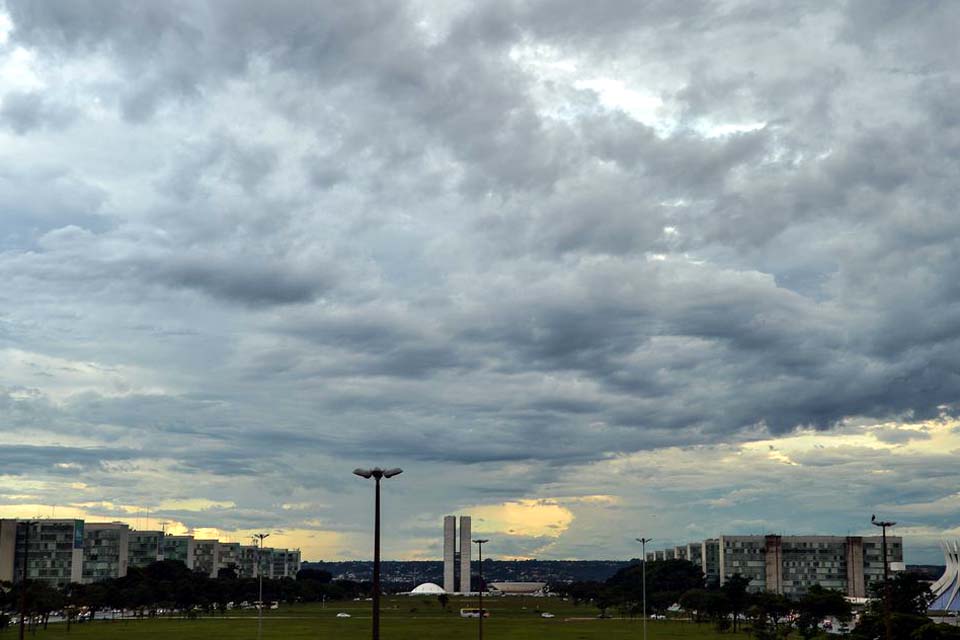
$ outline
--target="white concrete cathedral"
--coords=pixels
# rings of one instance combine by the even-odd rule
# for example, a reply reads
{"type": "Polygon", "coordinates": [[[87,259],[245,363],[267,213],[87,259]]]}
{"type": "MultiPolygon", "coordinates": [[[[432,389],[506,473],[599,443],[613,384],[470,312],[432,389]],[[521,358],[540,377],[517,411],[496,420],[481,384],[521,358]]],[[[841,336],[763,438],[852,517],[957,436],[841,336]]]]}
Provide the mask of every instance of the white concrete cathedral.
{"type": "Polygon", "coordinates": [[[942,542],[945,555],[946,568],[943,576],[930,587],[936,598],[929,608],[930,612],[960,612],[960,541],[955,540],[942,542]]]}

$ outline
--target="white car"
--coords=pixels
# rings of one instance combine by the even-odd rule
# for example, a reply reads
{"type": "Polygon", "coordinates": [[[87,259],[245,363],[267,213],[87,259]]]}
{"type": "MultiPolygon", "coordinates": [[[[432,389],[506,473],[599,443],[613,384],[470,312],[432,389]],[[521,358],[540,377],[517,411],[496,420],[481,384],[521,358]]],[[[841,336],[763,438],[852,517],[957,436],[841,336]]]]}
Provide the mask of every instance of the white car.
{"type": "Polygon", "coordinates": [[[553,614],[548,612],[544,612],[540,614],[542,618],[553,618],[556,616],[553,614]]]}
{"type": "Polygon", "coordinates": [[[344,612],[340,612],[336,614],[337,619],[338,618],[349,618],[352,616],[348,613],[344,612]]]}

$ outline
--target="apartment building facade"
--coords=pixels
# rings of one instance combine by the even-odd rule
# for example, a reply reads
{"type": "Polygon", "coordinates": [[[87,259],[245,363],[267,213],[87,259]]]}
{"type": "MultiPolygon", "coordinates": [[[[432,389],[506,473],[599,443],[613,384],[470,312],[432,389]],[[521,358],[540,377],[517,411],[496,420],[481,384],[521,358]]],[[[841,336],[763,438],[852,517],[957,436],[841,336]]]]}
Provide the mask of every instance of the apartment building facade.
{"type": "Polygon", "coordinates": [[[163,547],[164,533],[160,531],[143,531],[131,530],[129,534],[129,554],[128,567],[143,568],[152,563],[163,559],[163,547]]]}
{"type": "Polygon", "coordinates": [[[82,583],[89,583],[126,576],[128,567],[129,553],[129,525],[121,523],[85,523],[83,537],[82,574],[82,583]]]}

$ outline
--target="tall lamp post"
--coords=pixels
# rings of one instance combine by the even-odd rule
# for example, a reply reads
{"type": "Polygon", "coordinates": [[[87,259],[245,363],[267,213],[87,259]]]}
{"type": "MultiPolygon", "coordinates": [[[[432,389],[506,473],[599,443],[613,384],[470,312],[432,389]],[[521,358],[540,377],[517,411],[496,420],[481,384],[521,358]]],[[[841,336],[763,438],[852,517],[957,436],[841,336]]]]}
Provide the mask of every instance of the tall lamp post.
{"type": "Polygon", "coordinates": [[[266,533],[261,533],[252,535],[253,539],[259,542],[257,553],[257,572],[259,580],[259,595],[258,618],[258,640],[262,637],[263,605],[263,574],[262,560],[263,540],[271,534],[266,533]]]}
{"type": "Polygon", "coordinates": [[[372,639],[379,640],[380,596],[380,481],[384,478],[390,478],[402,473],[402,469],[394,468],[385,470],[378,467],[370,469],[357,468],[352,473],[366,479],[375,478],[375,520],[374,543],[373,592],[372,639]]]}
{"type": "Polygon", "coordinates": [[[483,601],[483,592],[485,589],[485,584],[483,580],[482,567],[482,545],[490,541],[487,539],[476,539],[472,541],[478,545],[479,587],[478,591],[479,597],[479,623],[478,627],[479,633],[479,640],[483,640],[483,620],[484,616],[483,601]]]}
{"type": "Polygon", "coordinates": [[[643,640],[647,640],[647,623],[646,600],[646,582],[645,573],[647,558],[646,560],[645,545],[653,539],[643,537],[635,539],[642,544],[642,600],[643,640]]]}
{"type": "Polygon", "coordinates": [[[890,613],[890,595],[889,572],[886,531],[888,527],[896,526],[896,522],[888,521],[878,521],[873,514],[871,518],[871,524],[882,528],[882,547],[884,578],[884,594],[885,632],[886,640],[893,640],[892,627],[892,622],[890,613]]]}

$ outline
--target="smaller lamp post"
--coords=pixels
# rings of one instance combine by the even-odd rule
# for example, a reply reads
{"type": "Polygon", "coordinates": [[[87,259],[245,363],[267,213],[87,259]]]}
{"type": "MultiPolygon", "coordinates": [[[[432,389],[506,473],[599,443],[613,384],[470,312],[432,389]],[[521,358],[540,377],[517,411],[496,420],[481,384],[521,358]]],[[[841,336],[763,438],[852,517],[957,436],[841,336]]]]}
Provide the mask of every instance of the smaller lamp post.
{"type": "Polygon", "coordinates": [[[263,540],[271,534],[265,533],[261,533],[251,536],[255,541],[259,541],[259,546],[257,552],[257,571],[259,579],[259,592],[258,615],[258,639],[262,638],[263,604],[263,574],[262,560],[263,540]]]}
{"type": "Polygon", "coordinates": [[[479,580],[479,587],[478,591],[479,599],[479,625],[478,623],[479,640],[483,640],[483,620],[484,616],[483,601],[483,592],[485,589],[485,584],[483,580],[482,567],[482,545],[490,541],[487,539],[476,539],[472,541],[478,545],[478,564],[479,568],[478,572],[479,580]]]}
{"type": "Polygon", "coordinates": [[[642,590],[643,624],[643,640],[647,640],[647,623],[646,600],[646,583],[645,572],[647,559],[646,558],[645,547],[646,543],[651,542],[653,538],[637,538],[636,540],[642,544],[642,590]]]}
{"type": "Polygon", "coordinates": [[[875,515],[872,515],[871,522],[874,526],[882,527],[882,547],[884,578],[884,594],[885,632],[886,640],[893,640],[891,613],[890,610],[890,595],[889,572],[886,531],[888,527],[896,526],[896,522],[888,521],[878,521],[875,515]]]}

